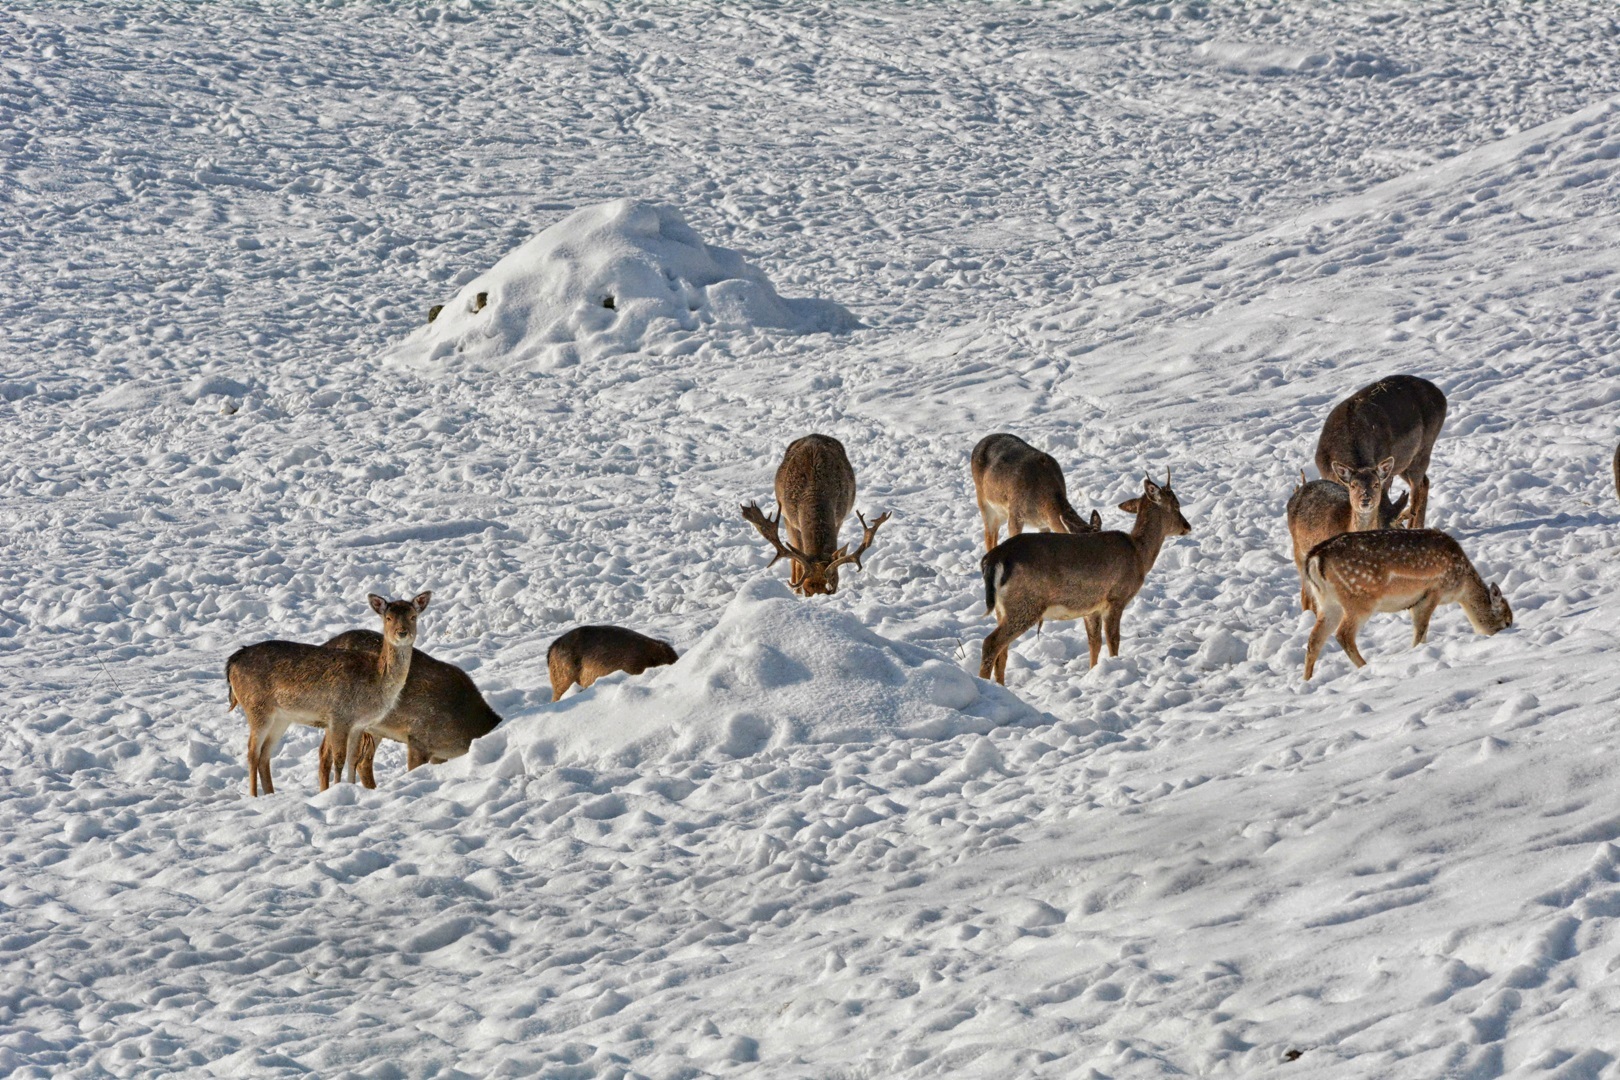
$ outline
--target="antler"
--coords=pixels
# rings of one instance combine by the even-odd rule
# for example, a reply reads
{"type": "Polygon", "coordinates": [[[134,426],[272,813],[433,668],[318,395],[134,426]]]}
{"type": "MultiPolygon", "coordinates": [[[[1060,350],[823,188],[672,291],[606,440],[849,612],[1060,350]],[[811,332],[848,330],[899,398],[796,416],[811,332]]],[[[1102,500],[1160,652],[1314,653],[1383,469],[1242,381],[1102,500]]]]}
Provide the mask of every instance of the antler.
{"type": "Polygon", "coordinates": [[[871,545],[879,527],[891,517],[889,512],[884,513],[872,523],[868,524],[862,514],[857,510],[857,516],[864,529],[864,535],[860,546],[852,553],[838,553],[828,565],[828,570],[850,561],[856,564],[858,570],[863,568],[861,560],[861,556],[871,545]]]}
{"type": "Polygon", "coordinates": [[[781,514],[779,509],[774,518],[767,518],[755,502],[751,502],[741,507],[743,519],[754,525],[760,533],[777,551],[768,567],[784,556],[803,565],[808,565],[810,558],[802,552],[780,540],[778,530],[781,514]]]}

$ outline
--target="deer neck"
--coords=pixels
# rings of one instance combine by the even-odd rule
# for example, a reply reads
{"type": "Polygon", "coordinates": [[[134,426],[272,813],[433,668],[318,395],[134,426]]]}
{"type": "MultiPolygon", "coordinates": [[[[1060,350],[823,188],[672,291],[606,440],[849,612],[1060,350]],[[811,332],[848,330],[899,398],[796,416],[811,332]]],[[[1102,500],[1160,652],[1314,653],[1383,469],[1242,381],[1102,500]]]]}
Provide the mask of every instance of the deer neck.
{"type": "Polygon", "coordinates": [[[377,673],[379,692],[390,708],[401,692],[408,675],[414,642],[410,641],[400,643],[386,640],[378,653],[377,673]]]}
{"type": "Polygon", "coordinates": [[[1459,602],[1476,632],[1483,634],[1490,634],[1491,611],[1492,607],[1489,589],[1476,570],[1470,566],[1466,570],[1459,591],[1459,602]]]}
{"type": "Polygon", "coordinates": [[[1130,535],[1137,552],[1139,565],[1144,578],[1154,565],[1159,554],[1166,536],[1167,515],[1163,512],[1146,511],[1139,513],[1130,535]]]}

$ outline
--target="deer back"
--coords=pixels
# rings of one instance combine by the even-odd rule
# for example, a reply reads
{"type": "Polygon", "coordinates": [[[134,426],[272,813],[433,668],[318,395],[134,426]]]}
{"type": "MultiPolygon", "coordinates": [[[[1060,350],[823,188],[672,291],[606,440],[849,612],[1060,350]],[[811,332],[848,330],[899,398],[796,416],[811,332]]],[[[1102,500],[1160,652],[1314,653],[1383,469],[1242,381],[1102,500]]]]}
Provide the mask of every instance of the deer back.
{"type": "Polygon", "coordinates": [[[377,654],[367,655],[295,642],[272,640],[241,648],[227,660],[226,675],[233,695],[251,716],[273,708],[310,716],[369,714],[389,706],[377,654]]]}
{"type": "Polygon", "coordinates": [[[1487,618],[1501,596],[1499,589],[1486,585],[1456,540],[1440,530],[1390,529],[1339,534],[1315,547],[1307,557],[1306,576],[1320,600],[1329,599],[1345,610],[1359,613],[1404,610],[1425,594],[1433,594],[1441,603],[1458,602],[1468,609],[1471,619],[1480,614],[1487,618]]]}
{"type": "MultiPolygon", "coordinates": [[[[413,648],[410,667],[402,691],[391,712],[371,729],[399,742],[415,743],[435,752],[437,757],[453,757],[465,752],[465,744],[488,733],[503,720],[488,704],[469,675],[460,668],[413,648]],[[448,755],[439,751],[443,747],[456,748],[460,749],[448,755]]],[[[381,633],[356,628],[328,640],[323,646],[377,657],[384,643],[381,633]]]]}
{"type": "Polygon", "coordinates": [[[1079,516],[1068,500],[1066,482],[1061,467],[1055,458],[1009,433],[997,433],[985,437],[975,446],[969,461],[978,500],[995,506],[1014,519],[1021,521],[1062,521],[1069,532],[1091,531],[1092,526],[1079,516]]]}
{"type": "Polygon", "coordinates": [[[1375,468],[1386,459],[1394,458],[1394,475],[1402,473],[1416,460],[1426,460],[1440,432],[1447,410],[1445,395],[1430,381],[1410,375],[1392,375],[1362,388],[1331,409],[1319,436],[1315,461],[1323,479],[1333,479],[1335,461],[1353,469],[1375,468]]]}
{"type": "Polygon", "coordinates": [[[829,436],[812,433],[789,444],[775,477],[775,495],[783,519],[796,536],[795,544],[807,555],[829,558],[839,546],[838,536],[841,525],[854,507],[856,492],[854,472],[841,441],[829,436]]]}

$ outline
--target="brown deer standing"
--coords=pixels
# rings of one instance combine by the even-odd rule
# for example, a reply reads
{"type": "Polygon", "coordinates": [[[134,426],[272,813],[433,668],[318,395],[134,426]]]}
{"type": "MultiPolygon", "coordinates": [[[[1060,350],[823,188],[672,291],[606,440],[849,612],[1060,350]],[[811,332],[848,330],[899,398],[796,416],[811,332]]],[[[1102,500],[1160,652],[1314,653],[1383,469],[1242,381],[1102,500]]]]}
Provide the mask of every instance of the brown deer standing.
{"type": "MultiPolygon", "coordinates": [[[[1353,516],[1349,493],[1345,486],[1325,480],[1307,481],[1301,470],[1301,486],[1295,488],[1287,504],[1287,521],[1292,542],[1293,556],[1301,584],[1301,604],[1304,611],[1313,610],[1304,570],[1305,558],[1319,543],[1352,529],[1353,516]]],[[[1390,503],[1386,492],[1382,492],[1376,520],[1378,529],[1394,528],[1408,501],[1409,493],[1403,493],[1397,501],[1390,503]]]]}
{"type": "Polygon", "coordinates": [[[1377,528],[1378,510],[1395,475],[1401,476],[1409,487],[1410,503],[1407,514],[1409,528],[1424,528],[1429,487],[1427,472],[1434,444],[1447,414],[1446,396],[1431,382],[1409,375],[1392,375],[1360,389],[1330,410],[1317,444],[1315,461],[1322,478],[1346,486],[1353,507],[1351,532],[1377,528]]]}
{"type": "Polygon", "coordinates": [[[1336,631],[1337,639],[1356,668],[1365,665],[1356,643],[1358,629],[1373,613],[1412,610],[1414,648],[1424,642],[1432,614],[1440,604],[1460,603],[1477,633],[1490,636],[1513,624],[1511,610],[1497,583],[1487,586],[1455,540],[1439,530],[1404,529],[1346,533],[1326,541],[1314,549],[1306,560],[1306,578],[1314,599],[1316,619],[1307,647],[1304,679],[1309,680],[1328,634],[1336,631]]]}
{"type": "MultiPolygon", "coordinates": [[[[407,677],[393,709],[362,734],[357,751],[356,771],[363,783],[369,774],[378,736],[406,744],[408,771],[425,764],[440,764],[467,753],[473,740],[489,733],[503,720],[490,706],[464,670],[413,648],[407,677]]],[[[345,632],[324,643],[324,648],[349,650],[375,656],[381,654],[385,639],[375,631],[356,629],[345,632]]],[[[338,773],[332,749],[323,740],[320,764],[320,789],[325,790],[338,773]]],[[[365,786],[375,787],[374,779],[365,786]]]]}
{"type": "Polygon", "coordinates": [[[1079,516],[1068,500],[1065,480],[1057,459],[1009,433],[995,433],[980,440],[971,452],[970,465],[978,504],[984,526],[986,552],[996,547],[1002,525],[1008,528],[1009,537],[1019,535],[1025,524],[1043,523],[1050,532],[1078,533],[1100,531],[1101,517],[1095,510],[1089,522],[1079,516]]]}
{"type": "Polygon", "coordinates": [[[240,649],[226,663],[230,709],[240,705],[249,725],[247,760],[251,795],[274,793],[270,763],[275,748],[292,722],[324,728],[338,771],[348,764],[348,781],[354,782],[359,737],[373,721],[382,719],[395,705],[408,675],[419,614],[427,606],[432,594],[425,591],[410,601],[390,601],[373,593],[367,599],[382,619],[384,647],[375,655],[279,640],[263,642],[240,649]]]}
{"type": "Polygon", "coordinates": [[[624,671],[637,676],[649,668],[672,664],[678,660],[678,653],[667,643],[618,626],[593,625],[577,627],[557,638],[548,649],[547,660],[554,701],[558,701],[575,682],[587,689],[598,679],[613,672],[624,671]]]}
{"type": "Polygon", "coordinates": [[[1157,558],[1166,537],[1190,534],[1191,527],[1181,512],[1168,475],[1163,487],[1146,478],[1142,496],[1120,504],[1120,509],[1137,517],[1130,534],[1115,530],[1083,533],[1027,533],[1011,537],[982,558],[988,612],[995,612],[999,625],[984,639],[979,677],[1005,683],[1005,670],[1011,642],[1043,620],[1084,619],[1092,667],[1097,663],[1105,631],[1110,655],[1119,655],[1121,613],[1140,588],[1157,558]]]}
{"type": "Polygon", "coordinates": [[[838,568],[848,562],[862,570],[861,557],[870,546],[879,527],[891,517],[887,511],[870,524],[857,512],[865,536],[854,552],[838,545],[838,532],[854,506],[856,493],[854,472],[840,440],[815,433],[794,441],[787,449],[774,479],[778,514],[768,519],[754,502],[742,506],[742,514],[777,551],[770,565],[785,555],[791,559],[790,585],[803,595],[836,594],[839,582],[838,568]],[[788,538],[784,544],[778,533],[778,523],[786,523],[788,538]]]}

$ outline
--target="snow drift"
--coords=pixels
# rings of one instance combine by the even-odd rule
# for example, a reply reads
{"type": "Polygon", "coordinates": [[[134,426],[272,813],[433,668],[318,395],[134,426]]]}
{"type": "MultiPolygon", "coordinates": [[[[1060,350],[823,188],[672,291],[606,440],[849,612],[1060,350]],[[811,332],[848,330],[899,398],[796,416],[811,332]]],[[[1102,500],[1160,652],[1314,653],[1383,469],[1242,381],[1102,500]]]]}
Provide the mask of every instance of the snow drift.
{"type": "Polygon", "coordinates": [[[881,637],[845,611],[795,597],[779,581],[761,576],[743,587],[711,630],[675,664],[633,678],[615,674],[535,715],[514,719],[476,743],[463,768],[472,776],[505,775],[533,772],[561,761],[631,764],[661,758],[736,757],[803,744],[844,744],[913,737],[943,739],[966,733],[985,733],[996,727],[1054,722],[999,686],[980,681],[929,650],[881,637]]]}
{"type": "Polygon", "coordinates": [[[797,334],[846,331],[860,325],[850,312],[832,301],[782,298],[765,275],[735,251],[706,244],[673,208],[631,199],[622,199],[581,209],[548,228],[465,285],[429,324],[396,347],[390,358],[415,367],[451,362],[487,367],[521,366],[560,367],[610,354],[639,352],[671,345],[694,332],[711,328],[730,330],[765,329],[797,334]]]}

